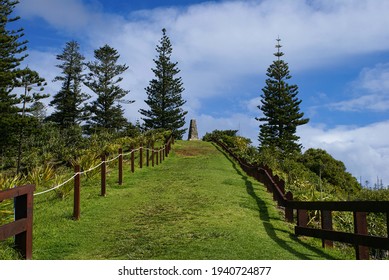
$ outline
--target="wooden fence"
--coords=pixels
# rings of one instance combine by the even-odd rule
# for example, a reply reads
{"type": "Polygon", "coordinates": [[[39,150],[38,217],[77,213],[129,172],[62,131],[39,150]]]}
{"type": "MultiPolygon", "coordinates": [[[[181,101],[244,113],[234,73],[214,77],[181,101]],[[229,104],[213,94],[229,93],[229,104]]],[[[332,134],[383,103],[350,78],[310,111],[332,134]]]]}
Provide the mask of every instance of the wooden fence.
{"type": "Polygon", "coordinates": [[[285,219],[289,222],[294,223],[294,217],[297,217],[297,224],[295,227],[295,234],[313,237],[322,239],[322,247],[333,247],[333,241],[343,242],[355,245],[356,259],[369,259],[369,247],[378,249],[389,250],[389,201],[299,201],[293,200],[293,194],[290,192],[285,193],[285,182],[276,175],[274,176],[272,170],[265,166],[253,166],[235,155],[226,145],[219,141],[214,141],[217,144],[239,163],[242,169],[250,176],[254,177],[260,182],[264,184],[268,191],[272,193],[277,205],[284,208],[285,212],[285,219]],[[386,213],[387,237],[370,236],[368,233],[367,218],[366,220],[367,213],[386,213]],[[341,232],[333,230],[332,215],[333,211],[353,212],[354,233],[341,232]],[[320,211],[320,219],[321,229],[308,227],[308,210],[316,210],[320,211]]]}
{"type": "MultiPolygon", "coordinates": [[[[14,199],[15,221],[0,226],[0,240],[4,240],[15,235],[15,247],[21,254],[24,259],[32,259],[32,249],[33,209],[33,198],[35,189],[35,185],[25,185],[2,191],[0,191],[0,204],[3,200],[10,199],[14,199]]],[[[131,172],[134,173],[135,169],[135,152],[139,151],[139,168],[143,168],[143,154],[146,149],[146,165],[148,166],[151,159],[152,166],[157,165],[163,161],[169,154],[174,143],[174,138],[170,137],[167,141],[164,146],[156,149],[146,148],[141,147],[130,152],[130,158],[131,172]]],[[[74,192],[73,219],[80,220],[80,207],[81,201],[80,197],[81,183],[81,175],[87,172],[80,170],[80,165],[74,166],[74,176],[65,182],[68,182],[74,178],[74,192]]],[[[101,163],[97,166],[91,169],[101,166],[101,195],[106,196],[106,181],[107,163],[111,161],[106,161],[106,155],[101,155],[101,163]]],[[[117,158],[118,160],[118,184],[123,185],[123,150],[119,149],[117,158]]],[[[58,186],[38,194],[42,194],[60,187],[58,186]]]]}
{"type": "Polygon", "coordinates": [[[3,200],[10,199],[14,199],[14,213],[15,219],[13,222],[0,226],[0,241],[8,238],[14,236],[15,249],[20,252],[23,258],[28,259],[32,259],[32,239],[33,217],[33,193],[35,189],[35,185],[25,185],[2,191],[0,191],[0,204],[3,200]]]}
{"type": "MultiPolygon", "coordinates": [[[[146,150],[146,167],[150,166],[150,159],[152,168],[157,165],[163,161],[170,153],[172,144],[174,144],[174,140],[171,136],[167,141],[165,145],[159,148],[145,148],[141,147],[137,149],[132,149],[129,154],[130,158],[130,167],[131,173],[135,173],[135,153],[138,152],[139,154],[139,168],[143,168],[144,150],[146,150]]],[[[81,182],[81,177],[82,173],[78,164],[74,168],[74,190],[73,219],[78,220],[80,219],[80,206],[81,202],[80,198],[81,182]]],[[[104,153],[101,157],[101,162],[99,165],[101,168],[101,196],[106,196],[106,183],[107,163],[110,162],[106,160],[106,156],[104,153]]],[[[123,184],[123,150],[120,148],[118,152],[118,184],[121,185],[123,184]]]]}

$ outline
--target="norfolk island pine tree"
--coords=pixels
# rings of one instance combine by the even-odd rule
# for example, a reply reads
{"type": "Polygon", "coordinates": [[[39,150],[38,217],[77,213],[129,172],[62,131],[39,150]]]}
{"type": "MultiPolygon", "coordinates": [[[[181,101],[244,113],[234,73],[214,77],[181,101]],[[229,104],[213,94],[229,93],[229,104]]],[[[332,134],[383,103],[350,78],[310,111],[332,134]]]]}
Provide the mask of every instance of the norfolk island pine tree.
{"type": "Polygon", "coordinates": [[[285,54],[280,51],[281,47],[279,37],[276,44],[277,52],[273,54],[278,58],[271,64],[267,70],[266,86],[262,90],[261,101],[262,105],[257,106],[262,111],[264,116],[256,119],[261,122],[259,136],[260,148],[269,148],[280,152],[284,155],[288,155],[297,152],[301,152],[301,144],[298,143],[299,138],[296,134],[296,130],[298,126],[308,123],[310,119],[303,118],[304,113],[300,112],[300,105],[302,101],[297,97],[298,91],[298,85],[289,85],[288,81],[291,77],[288,65],[285,61],[280,58],[285,54]]]}
{"type": "Polygon", "coordinates": [[[155,66],[152,70],[156,77],[149,82],[149,86],[145,89],[148,97],[145,102],[149,107],[149,109],[142,109],[138,112],[142,113],[146,129],[159,129],[170,130],[176,139],[181,139],[186,130],[181,128],[185,125],[185,115],[188,113],[181,108],[187,102],[182,99],[182,92],[184,91],[182,79],[183,78],[175,76],[181,71],[177,68],[177,62],[171,62],[172,46],[169,38],[166,33],[166,29],[162,29],[163,35],[156,49],[158,54],[156,60],[154,58],[155,66]]]}

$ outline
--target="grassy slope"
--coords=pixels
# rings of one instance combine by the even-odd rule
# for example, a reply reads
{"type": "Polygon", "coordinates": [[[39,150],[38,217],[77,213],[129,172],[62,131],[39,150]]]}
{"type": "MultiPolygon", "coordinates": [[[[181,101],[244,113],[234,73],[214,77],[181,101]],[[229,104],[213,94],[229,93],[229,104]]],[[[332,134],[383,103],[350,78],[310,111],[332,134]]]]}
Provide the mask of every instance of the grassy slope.
{"type": "Polygon", "coordinates": [[[271,197],[258,182],[246,176],[237,165],[210,143],[177,141],[171,156],[157,167],[139,169],[133,174],[129,173],[129,166],[126,166],[124,185],[120,187],[116,185],[116,171],[110,173],[106,197],[99,196],[99,183],[97,179],[82,182],[81,220],[75,221],[71,220],[72,208],[72,197],[62,200],[48,198],[44,195],[35,198],[34,227],[34,259],[331,259],[344,258],[337,250],[321,250],[319,241],[294,237],[292,227],[284,222],[271,197]]]}

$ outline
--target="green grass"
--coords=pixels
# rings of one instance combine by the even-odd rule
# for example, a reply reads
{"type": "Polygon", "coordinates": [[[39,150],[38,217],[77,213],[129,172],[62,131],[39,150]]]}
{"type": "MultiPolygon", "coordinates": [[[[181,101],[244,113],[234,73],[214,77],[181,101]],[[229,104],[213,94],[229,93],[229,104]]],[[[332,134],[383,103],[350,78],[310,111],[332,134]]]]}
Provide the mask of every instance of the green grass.
{"type": "Polygon", "coordinates": [[[99,177],[91,180],[82,179],[81,196],[81,218],[78,222],[71,219],[73,200],[71,196],[62,200],[52,198],[49,194],[35,197],[33,259],[186,259],[285,259],[333,259],[354,258],[333,249],[322,249],[320,241],[307,238],[296,238],[293,234],[292,225],[286,223],[269,194],[261,184],[246,176],[235,162],[210,143],[197,141],[191,142],[178,141],[169,157],[161,164],[153,168],[136,169],[135,173],[131,175],[129,165],[125,166],[124,186],[118,186],[116,168],[111,168],[108,178],[107,197],[100,197],[99,177]]]}

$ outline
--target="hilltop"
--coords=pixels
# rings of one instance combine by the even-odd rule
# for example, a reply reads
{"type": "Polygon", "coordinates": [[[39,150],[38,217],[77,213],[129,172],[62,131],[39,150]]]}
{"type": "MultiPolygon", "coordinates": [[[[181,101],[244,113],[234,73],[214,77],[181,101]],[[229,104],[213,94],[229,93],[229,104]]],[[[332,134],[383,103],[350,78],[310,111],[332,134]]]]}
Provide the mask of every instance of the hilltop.
{"type": "Polygon", "coordinates": [[[34,259],[330,259],[349,258],[334,250],[321,249],[319,241],[305,238],[295,238],[291,225],[285,222],[270,195],[261,184],[245,175],[240,167],[218,148],[211,143],[199,141],[177,141],[171,154],[163,163],[155,167],[137,169],[135,173],[125,172],[124,186],[117,186],[114,168],[110,172],[108,180],[107,197],[98,196],[99,179],[93,179],[85,183],[81,193],[81,218],[78,222],[71,219],[72,199],[66,198],[62,200],[39,197],[35,200],[34,235],[34,259]]]}

